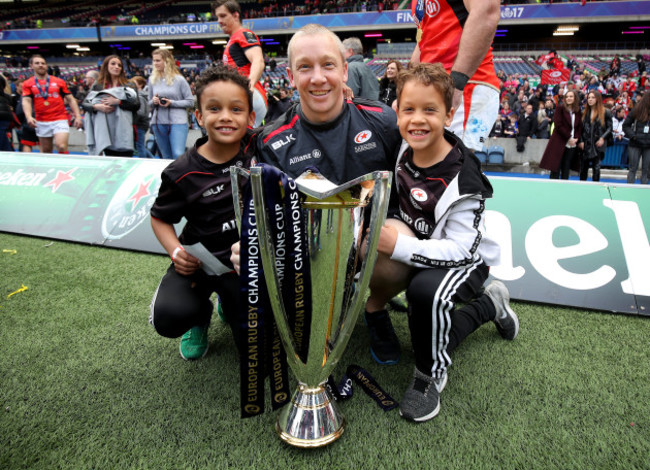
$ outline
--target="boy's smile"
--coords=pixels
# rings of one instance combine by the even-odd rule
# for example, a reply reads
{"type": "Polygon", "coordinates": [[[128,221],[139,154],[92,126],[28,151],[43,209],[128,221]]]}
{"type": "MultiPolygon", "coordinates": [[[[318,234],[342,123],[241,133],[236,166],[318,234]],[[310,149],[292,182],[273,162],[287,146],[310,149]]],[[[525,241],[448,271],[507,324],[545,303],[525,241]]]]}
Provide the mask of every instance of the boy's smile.
{"type": "Polygon", "coordinates": [[[229,81],[215,81],[206,86],[201,97],[201,109],[196,111],[196,116],[200,125],[205,128],[209,138],[207,146],[212,149],[219,158],[218,163],[227,161],[235,155],[239,150],[240,141],[244,136],[249,125],[252,126],[254,121],[254,112],[250,111],[247,93],[241,86],[229,81]]]}
{"type": "Polygon", "coordinates": [[[400,133],[414,151],[414,161],[426,162],[427,167],[437,162],[432,160],[443,159],[451,148],[443,136],[444,128],[450,125],[453,115],[453,110],[447,111],[442,95],[433,85],[425,85],[415,80],[410,80],[404,84],[400,97],[397,114],[400,133]]]}

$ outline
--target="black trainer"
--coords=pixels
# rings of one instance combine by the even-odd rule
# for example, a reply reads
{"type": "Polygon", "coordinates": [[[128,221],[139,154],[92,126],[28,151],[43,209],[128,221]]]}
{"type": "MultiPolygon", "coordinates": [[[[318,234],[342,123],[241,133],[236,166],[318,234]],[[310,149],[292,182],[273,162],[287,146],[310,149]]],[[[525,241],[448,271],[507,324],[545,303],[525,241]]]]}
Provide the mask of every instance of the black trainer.
{"type": "Polygon", "coordinates": [[[510,307],[509,302],[510,297],[507,287],[501,281],[493,280],[485,289],[485,293],[492,301],[495,307],[496,311],[494,322],[502,338],[509,340],[515,339],[519,330],[519,324],[518,317],[510,307]]]}
{"type": "Polygon", "coordinates": [[[364,316],[370,335],[370,351],[374,360],[380,364],[387,365],[398,364],[401,354],[401,348],[398,339],[396,335],[387,310],[382,310],[370,314],[366,311],[364,316]]]}
{"type": "Polygon", "coordinates": [[[416,367],[413,379],[402,399],[399,407],[400,415],[405,419],[416,422],[421,422],[429,420],[436,416],[440,410],[440,394],[443,390],[447,382],[447,373],[445,372],[441,378],[437,379],[422,373],[416,367]]]}

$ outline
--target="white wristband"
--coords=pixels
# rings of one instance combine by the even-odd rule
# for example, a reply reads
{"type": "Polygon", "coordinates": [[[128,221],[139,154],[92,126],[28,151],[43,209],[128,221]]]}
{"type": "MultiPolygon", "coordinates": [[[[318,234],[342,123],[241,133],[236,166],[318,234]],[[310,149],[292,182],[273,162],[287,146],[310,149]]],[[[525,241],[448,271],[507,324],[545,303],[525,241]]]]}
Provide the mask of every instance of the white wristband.
{"type": "Polygon", "coordinates": [[[184,249],[183,247],[179,245],[179,246],[175,248],[171,256],[172,261],[175,261],[176,256],[177,256],[180,251],[184,251],[184,249]]]}

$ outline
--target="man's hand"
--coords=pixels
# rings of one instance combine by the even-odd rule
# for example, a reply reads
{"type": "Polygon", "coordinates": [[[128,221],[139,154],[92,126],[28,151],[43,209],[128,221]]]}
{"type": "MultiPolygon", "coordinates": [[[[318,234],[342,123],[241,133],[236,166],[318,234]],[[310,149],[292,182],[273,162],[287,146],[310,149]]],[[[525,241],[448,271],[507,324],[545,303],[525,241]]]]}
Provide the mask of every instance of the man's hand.
{"type": "Polygon", "coordinates": [[[230,260],[237,274],[240,274],[240,243],[239,241],[237,242],[231,246],[231,255],[230,260]]]}
{"type": "Polygon", "coordinates": [[[81,116],[76,116],[73,121],[73,124],[75,128],[80,129],[83,127],[83,120],[81,116]]]}
{"type": "Polygon", "coordinates": [[[190,275],[197,271],[201,266],[201,261],[188,253],[184,250],[179,250],[173,259],[174,266],[177,273],[185,276],[190,275]]]}
{"type": "Polygon", "coordinates": [[[28,117],[30,118],[26,118],[26,122],[30,127],[35,128],[37,127],[37,125],[36,121],[34,117],[28,117]]]}

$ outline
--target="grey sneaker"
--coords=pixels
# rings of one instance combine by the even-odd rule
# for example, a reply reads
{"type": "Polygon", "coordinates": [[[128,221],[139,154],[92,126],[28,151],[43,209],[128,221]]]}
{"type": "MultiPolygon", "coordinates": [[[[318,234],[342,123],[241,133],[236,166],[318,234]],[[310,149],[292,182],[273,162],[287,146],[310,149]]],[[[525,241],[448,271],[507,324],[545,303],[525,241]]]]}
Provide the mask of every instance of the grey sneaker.
{"type": "Polygon", "coordinates": [[[401,402],[399,408],[400,415],[405,419],[416,422],[423,422],[431,419],[439,413],[440,409],[440,394],[443,390],[447,382],[447,372],[440,379],[436,379],[430,376],[424,374],[415,368],[413,380],[404,395],[401,402]]]}
{"type": "Polygon", "coordinates": [[[510,307],[509,302],[510,298],[508,289],[501,281],[493,280],[485,289],[485,293],[492,301],[495,307],[496,311],[494,322],[500,334],[504,339],[511,340],[515,339],[519,330],[519,324],[518,317],[510,307]]]}

